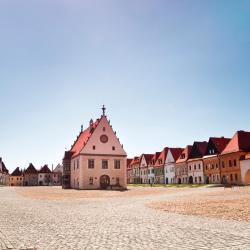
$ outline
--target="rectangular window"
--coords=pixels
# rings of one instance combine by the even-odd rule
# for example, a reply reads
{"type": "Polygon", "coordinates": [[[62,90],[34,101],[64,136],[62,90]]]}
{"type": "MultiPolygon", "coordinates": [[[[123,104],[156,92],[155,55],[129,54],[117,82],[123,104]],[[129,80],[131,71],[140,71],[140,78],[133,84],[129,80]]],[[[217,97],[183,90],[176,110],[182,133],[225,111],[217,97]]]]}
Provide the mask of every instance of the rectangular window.
{"type": "Polygon", "coordinates": [[[222,168],[225,168],[225,165],[223,160],[222,163],[222,168]]]}
{"type": "Polygon", "coordinates": [[[89,185],[93,185],[93,177],[89,177],[89,185]]]}
{"type": "Polygon", "coordinates": [[[102,160],[102,169],[108,169],[108,160],[102,160]]]}
{"type": "Polygon", "coordinates": [[[77,170],[79,167],[79,159],[77,159],[77,170]]]}
{"type": "Polygon", "coordinates": [[[114,168],[116,169],[120,169],[120,160],[114,160],[114,168]]]}
{"type": "Polygon", "coordinates": [[[237,163],[235,158],[234,161],[234,166],[237,166],[237,163]]]}
{"type": "Polygon", "coordinates": [[[229,167],[232,167],[232,162],[233,161],[229,160],[229,167]]]}
{"type": "Polygon", "coordinates": [[[88,167],[89,169],[93,169],[94,167],[94,159],[89,159],[88,162],[88,167]]]}
{"type": "Polygon", "coordinates": [[[238,177],[236,173],[235,175],[235,181],[239,180],[238,179],[238,177]]]}

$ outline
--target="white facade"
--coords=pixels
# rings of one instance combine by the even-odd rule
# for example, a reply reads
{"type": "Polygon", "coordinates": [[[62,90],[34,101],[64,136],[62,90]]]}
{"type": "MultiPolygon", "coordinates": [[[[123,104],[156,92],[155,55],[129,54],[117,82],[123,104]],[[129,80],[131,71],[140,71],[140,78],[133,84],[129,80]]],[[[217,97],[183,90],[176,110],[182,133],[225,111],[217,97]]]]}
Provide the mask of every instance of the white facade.
{"type": "Polygon", "coordinates": [[[240,166],[241,176],[242,184],[246,185],[250,185],[250,158],[248,159],[247,159],[240,161],[240,166]]]}
{"type": "Polygon", "coordinates": [[[175,182],[175,161],[173,156],[171,152],[171,150],[168,150],[164,167],[165,179],[165,184],[174,184],[175,182]]]}
{"type": "Polygon", "coordinates": [[[204,178],[203,163],[202,159],[198,158],[199,159],[192,159],[188,160],[188,183],[191,184],[203,184],[205,183],[204,178]]]}
{"type": "Polygon", "coordinates": [[[143,184],[147,184],[148,182],[148,168],[146,160],[144,155],[143,155],[140,162],[140,175],[141,183],[143,184]]]}

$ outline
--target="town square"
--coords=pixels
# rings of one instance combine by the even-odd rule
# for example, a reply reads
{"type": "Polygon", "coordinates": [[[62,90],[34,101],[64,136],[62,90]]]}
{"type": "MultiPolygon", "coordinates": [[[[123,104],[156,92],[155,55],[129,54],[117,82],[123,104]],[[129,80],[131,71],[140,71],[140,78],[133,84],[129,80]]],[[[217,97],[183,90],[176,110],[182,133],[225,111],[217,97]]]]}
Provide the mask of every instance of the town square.
{"type": "Polygon", "coordinates": [[[35,0],[0,0],[0,222],[0,250],[156,250],[250,250],[250,81],[250,0],[244,0],[35,0]]]}

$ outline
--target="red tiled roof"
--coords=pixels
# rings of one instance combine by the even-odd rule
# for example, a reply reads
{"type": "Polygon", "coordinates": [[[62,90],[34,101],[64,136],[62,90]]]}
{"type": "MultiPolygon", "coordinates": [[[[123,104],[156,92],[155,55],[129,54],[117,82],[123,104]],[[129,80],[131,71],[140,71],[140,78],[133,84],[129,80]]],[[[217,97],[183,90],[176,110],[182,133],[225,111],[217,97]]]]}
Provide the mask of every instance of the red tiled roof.
{"type": "Polygon", "coordinates": [[[194,142],[192,149],[190,153],[190,159],[198,158],[202,157],[206,154],[208,142],[204,141],[202,142],[194,142]]]}
{"type": "Polygon", "coordinates": [[[45,165],[40,169],[39,173],[46,173],[44,174],[48,173],[51,173],[51,171],[48,167],[48,165],[45,165]]]}
{"type": "Polygon", "coordinates": [[[170,150],[172,154],[175,161],[177,160],[184,149],[182,148],[171,148],[168,150],[170,150]]]}
{"type": "Polygon", "coordinates": [[[28,168],[24,171],[24,174],[37,174],[38,172],[35,168],[32,163],[30,163],[28,168]]]}
{"type": "Polygon", "coordinates": [[[222,152],[222,154],[224,154],[241,151],[250,152],[250,132],[242,131],[237,131],[233,137],[225,148],[222,152]]]}
{"type": "Polygon", "coordinates": [[[127,168],[130,168],[132,160],[134,159],[130,158],[127,158],[127,168]]]}
{"type": "Polygon", "coordinates": [[[190,153],[192,149],[192,146],[191,145],[187,145],[185,149],[182,151],[180,155],[176,161],[176,163],[179,163],[187,161],[189,159],[190,153]],[[184,156],[182,159],[182,155],[184,156]]]}
{"type": "Polygon", "coordinates": [[[151,157],[151,161],[154,161],[155,164],[157,160],[160,155],[161,152],[156,152],[152,158],[151,157]]]}
{"type": "Polygon", "coordinates": [[[88,127],[88,128],[81,132],[80,133],[76,140],[72,146],[72,147],[70,151],[73,152],[72,158],[73,157],[79,154],[83,148],[94,131],[95,127],[96,128],[100,121],[100,119],[97,119],[95,123],[93,123],[92,127],[88,127]]]}
{"type": "MultiPolygon", "coordinates": [[[[210,137],[208,144],[210,144],[210,142],[212,142],[216,149],[218,154],[220,154],[225,148],[231,139],[230,138],[218,137],[210,137]]],[[[207,153],[208,155],[208,152],[207,153]]]]}
{"type": "Polygon", "coordinates": [[[132,161],[130,165],[133,167],[133,165],[140,164],[141,157],[135,156],[132,161]]]}
{"type": "Polygon", "coordinates": [[[160,154],[158,158],[155,163],[154,167],[156,167],[156,168],[161,166],[165,164],[166,156],[169,149],[168,147],[165,147],[160,154]],[[161,160],[161,163],[159,163],[159,160],[161,160]]]}
{"type": "Polygon", "coordinates": [[[22,170],[21,172],[18,166],[11,174],[11,176],[22,176],[22,170]]]}
{"type": "Polygon", "coordinates": [[[142,157],[143,155],[146,161],[147,165],[149,165],[150,161],[154,156],[154,154],[142,154],[142,157]]]}

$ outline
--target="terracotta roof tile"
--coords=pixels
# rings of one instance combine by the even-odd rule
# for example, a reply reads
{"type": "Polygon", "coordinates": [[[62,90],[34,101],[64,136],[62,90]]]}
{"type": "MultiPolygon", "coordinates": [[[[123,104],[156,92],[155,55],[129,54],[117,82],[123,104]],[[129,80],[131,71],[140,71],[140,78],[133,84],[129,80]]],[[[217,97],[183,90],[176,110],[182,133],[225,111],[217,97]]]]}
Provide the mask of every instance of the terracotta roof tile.
{"type": "Polygon", "coordinates": [[[142,157],[143,155],[146,161],[146,162],[148,166],[151,160],[154,156],[154,154],[142,154],[142,157]]]}
{"type": "Polygon", "coordinates": [[[220,154],[225,148],[231,139],[230,138],[218,137],[210,137],[207,148],[206,155],[210,155],[209,150],[213,149],[211,148],[215,149],[215,153],[218,154],[220,154]]]}
{"type": "Polygon", "coordinates": [[[170,150],[172,154],[175,161],[177,160],[184,149],[185,148],[171,148],[168,150],[170,150]]]}
{"type": "Polygon", "coordinates": [[[155,163],[154,167],[160,167],[165,164],[166,156],[169,149],[168,147],[165,147],[161,152],[158,158],[155,163]]]}
{"type": "Polygon", "coordinates": [[[250,152],[250,132],[242,131],[237,131],[233,137],[223,151],[222,154],[224,154],[241,151],[250,152]]]}
{"type": "Polygon", "coordinates": [[[73,157],[79,154],[85,145],[92,134],[99,123],[100,121],[100,119],[97,119],[95,123],[90,127],[90,126],[86,129],[84,131],[80,132],[79,137],[78,135],[77,139],[72,146],[72,147],[70,151],[73,152],[72,158],[73,157]]]}
{"type": "Polygon", "coordinates": [[[184,162],[188,160],[192,149],[192,146],[190,145],[188,145],[182,152],[176,162],[176,163],[180,163],[184,162]]]}

